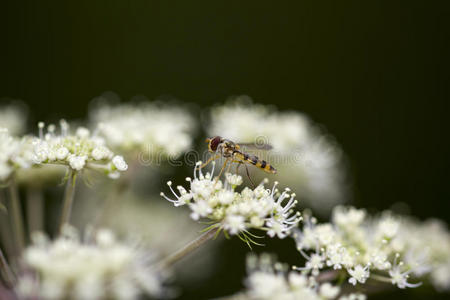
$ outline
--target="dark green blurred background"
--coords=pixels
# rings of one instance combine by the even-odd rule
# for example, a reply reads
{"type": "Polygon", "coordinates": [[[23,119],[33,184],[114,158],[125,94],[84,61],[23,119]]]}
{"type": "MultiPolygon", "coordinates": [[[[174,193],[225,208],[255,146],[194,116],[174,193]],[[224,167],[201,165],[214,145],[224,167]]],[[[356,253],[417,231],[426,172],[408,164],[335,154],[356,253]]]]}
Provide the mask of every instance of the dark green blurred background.
{"type": "MultiPolygon", "coordinates": [[[[354,198],[356,205],[378,210],[390,208],[393,203],[401,201],[409,205],[411,213],[421,218],[437,217],[450,221],[446,203],[450,200],[448,184],[449,162],[448,123],[450,10],[442,3],[434,1],[319,1],[265,2],[119,1],[1,1],[0,9],[0,95],[24,100],[31,107],[32,121],[60,118],[81,118],[86,115],[88,101],[107,90],[116,91],[124,100],[140,93],[152,99],[162,95],[168,95],[206,107],[231,95],[248,94],[258,102],[275,104],[281,109],[296,109],[305,112],[328,129],[342,145],[348,156],[354,181],[354,198]]],[[[244,268],[232,269],[225,262],[201,291],[186,287],[186,299],[204,299],[206,295],[219,296],[237,290],[241,281],[244,268]]],[[[224,246],[223,255],[240,255],[247,251],[242,243],[232,241],[224,246]]],[[[412,296],[410,292],[396,295],[412,296]]]]}

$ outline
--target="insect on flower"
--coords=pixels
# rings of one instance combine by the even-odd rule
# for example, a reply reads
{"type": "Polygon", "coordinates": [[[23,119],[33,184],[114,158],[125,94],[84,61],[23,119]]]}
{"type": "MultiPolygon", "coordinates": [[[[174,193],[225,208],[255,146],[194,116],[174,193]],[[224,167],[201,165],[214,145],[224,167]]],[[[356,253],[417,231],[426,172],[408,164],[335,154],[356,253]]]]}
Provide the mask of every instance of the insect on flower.
{"type": "Polygon", "coordinates": [[[250,143],[242,143],[238,144],[228,139],[223,138],[219,136],[215,136],[206,140],[209,152],[215,153],[214,156],[210,157],[206,162],[199,166],[199,168],[203,168],[211,162],[221,157],[225,158],[222,168],[217,178],[219,179],[226,167],[227,169],[226,173],[228,173],[232,163],[237,163],[236,174],[241,164],[245,166],[247,175],[254,186],[254,184],[250,177],[247,165],[250,164],[268,173],[275,174],[277,173],[276,169],[270,164],[264,160],[260,159],[256,156],[245,152],[241,150],[241,146],[255,147],[261,150],[269,150],[273,147],[267,144],[261,146],[250,143]]]}

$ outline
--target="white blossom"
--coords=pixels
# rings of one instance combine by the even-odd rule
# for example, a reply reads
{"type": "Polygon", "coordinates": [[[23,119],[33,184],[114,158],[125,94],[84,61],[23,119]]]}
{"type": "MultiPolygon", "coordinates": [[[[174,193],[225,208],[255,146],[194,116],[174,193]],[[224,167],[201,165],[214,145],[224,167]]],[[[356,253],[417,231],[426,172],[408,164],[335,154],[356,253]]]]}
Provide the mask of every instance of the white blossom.
{"type": "Polygon", "coordinates": [[[450,289],[450,261],[445,264],[440,264],[435,266],[432,271],[431,274],[431,281],[438,291],[445,291],[450,289]]]}
{"type": "Polygon", "coordinates": [[[128,295],[127,299],[136,299],[143,294],[148,294],[152,296],[160,296],[164,291],[162,284],[163,275],[149,265],[148,254],[142,249],[119,242],[110,231],[101,228],[90,242],[82,242],[78,233],[73,227],[65,227],[63,235],[53,241],[49,241],[42,233],[34,234],[33,244],[26,249],[23,255],[22,260],[28,271],[25,275],[20,277],[16,289],[21,298],[32,298],[59,299],[63,298],[78,299],[101,299],[105,298],[124,299],[124,295],[128,295]],[[40,276],[30,278],[30,271],[40,276]]]}
{"type": "Polygon", "coordinates": [[[369,277],[370,275],[369,265],[364,266],[358,265],[357,265],[353,268],[348,268],[347,270],[351,277],[350,277],[348,281],[353,285],[356,285],[357,282],[364,284],[369,277]]]}
{"type": "Polygon", "coordinates": [[[64,160],[69,154],[69,150],[65,147],[60,147],[60,148],[56,150],[56,159],[60,160],[64,160]]]}
{"type": "Polygon", "coordinates": [[[326,299],[335,299],[339,293],[340,289],[339,287],[331,285],[330,283],[325,283],[321,285],[319,291],[320,296],[321,296],[326,299]]]}
{"type": "Polygon", "coordinates": [[[123,157],[123,156],[116,155],[112,160],[113,163],[116,169],[120,171],[126,171],[128,168],[128,166],[125,161],[123,157]]]}
{"type": "Polygon", "coordinates": [[[228,183],[232,186],[238,186],[242,184],[243,182],[242,177],[236,174],[227,173],[226,175],[226,179],[228,183]]]}
{"type": "Polygon", "coordinates": [[[76,156],[78,155],[71,154],[68,159],[69,164],[71,168],[78,171],[82,169],[85,166],[87,158],[89,158],[85,155],[81,156],[76,156]]]}
{"type": "Polygon", "coordinates": [[[421,285],[421,283],[419,283],[413,284],[408,282],[409,274],[413,272],[413,268],[406,271],[401,270],[404,265],[404,261],[400,261],[398,264],[397,261],[400,256],[401,255],[397,253],[394,260],[393,267],[389,271],[389,275],[391,279],[391,283],[402,289],[406,288],[407,287],[416,287],[421,285]]]}
{"type": "Polygon", "coordinates": [[[421,223],[406,217],[402,217],[386,212],[376,217],[369,217],[364,210],[348,207],[338,207],[334,209],[331,223],[318,224],[315,218],[311,217],[308,213],[304,213],[304,227],[300,230],[295,230],[293,235],[296,241],[299,252],[306,260],[305,265],[296,269],[315,275],[328,268],[335,270],[345,269],[351,285],[364,284],[368,278],[391,283],[400,288],[413,288],[419,286],[422,280],[429,278],[436,288],[443,290],[450,288],[450,271],[448,267],[450,260],[450,235],[442,223],[431,221],[421,223]],[[411,275],[414,279],[409,281],[411,275]]]}
{"type": "Polygon", "coordinates": [[[339,296],[339,300],[366,300],[367,298],[367,296],[363,294],[359,293],[352,293],[350,294],[341,296],[340,298],[339,296]]]}
{"type": "Polygon", "coordinates": [[[303,274],[293,271],[288,272],[285,265],[278,263],[274,263],[270,256],[266,254],[262,254],[259,258],[252,255],[248,257],[247,262],[248,275],[245,281],[246,290],[232,298],[233,299],[260,300],[270,300],[277,299],[285,300],[308,299],[317,300],[334,299],[340,294],[340,287],[334,285],[328,282],[320,284],[313,277],[309,277],[303,274]]]}
{"type": "Polygon", "coordinates": [[[4,128],[0,128],[0,182],[4,182],[16,171],[22,169],[27,169],[33,165],[33,156],[31,140],[29,137],[24,137],[21,139],[14,137],[10,135],[8,129],[4,128]]]}
{"type": "Polygon", "coordinates": [[[87,169],[95,170],[108,174],[111,178],[116,178],[120,176],[120,172],[126,171],[128,167],[122,156],[116,155],[106,147],[103,139],[96,135],[91,135],[90,131],[86,128],[80,127],[75,130],[75,134],[70,134],[69,130],[69,126],[66,121],[61,120],[60,125],[61,130],[60,134],[56,134],[56,127],[51,124],[47,127],[47,133],[43,134],[45,125],[42,121],[38,125],[40,133],[38,138],[33,139],[33,159],[35,163],[42,165],[68,165],[72,170],[80,171],[87,169]]]}
{"type": "Polygon", "coordinates": [[[244,216],[238,215],[229,215],[225,217],[223,224],[224,229],[228,231],[230,234],[235,235],[242,231],[246,228],[245,224],[245,220],[244,216]]]}
{"type": "Polygon", "coordinates": [[[333,222],[337,225],[344,228],[350,228],[357,227],[364,221],[366,214],[364,210],[353,208],[355,207],[349,207],[349,208],[342,206],[337,206],[333,211],[332,218],[333,222]]]}
{"type": "Polygon", "coordinates": [[[182,153],[190,148],[192,143],[192,133],[195,126],[195,121],[188,111],[181,108],[149,102],[145,99],[139,103],[114,105],[106,103],[112,95],[105,94],[96,99],[98,105],[90,111],[90,119],[93,127],[97,127],[100,135],[105,138],[108,145],[114,149],[124,151],[145,151],[145,155],[157,155],[178,156],[182,153]]]}
{"type": "Polygon", "coordinates": [[[277,183],[270,189],[266,189],[263,182],[254,189],[246,187],[239,192],[235,190],[243,181],[238,175],[225,174],[226,182],[214,177],[214,162],[212,171],[205,174],[198,167],[202,162],[198,162],[194,171],[194,179],[187,178],[191,188],[187,189],[177,186],[178,194],[172,187],[172,181],[167,183],[176,199],[170,199],[162,193],[160,194],[176,206],[188,205],[192,212],[191,217],[195,220],[206,218],[213,222],[220,228],[233,235],[238,234],[248,241],[253,242],[247,230],[253,228],[264,230],[272,237],[276,235],[280,238],[285,238],[300,219],[300,213],[293,210],[296,204],[295,195],[288,189],[282,192],[276,189],[277,183]]]}
{"type": "Polygon", "coordinates": [[[95,161],[96,160],[101,160],[110,158],[113,154],[107,147],[103,146],[98,146],[93,149],[91,154],[95,161]]]}

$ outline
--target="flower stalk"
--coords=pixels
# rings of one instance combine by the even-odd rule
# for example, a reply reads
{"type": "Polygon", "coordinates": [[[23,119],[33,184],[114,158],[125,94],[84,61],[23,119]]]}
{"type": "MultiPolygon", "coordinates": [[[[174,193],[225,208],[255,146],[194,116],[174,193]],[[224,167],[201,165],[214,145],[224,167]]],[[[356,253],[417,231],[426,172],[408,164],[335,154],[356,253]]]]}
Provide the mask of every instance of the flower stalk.
{"type": "Polygon", "coordinates": [[[75,191],[76,177],[77,173],[73,170],[69,170],[68,179],[66,183],[66,186],[64,196],[62,211],[61,215],[61,219],[58,231],[60,235],[65,224],[69,223],[70,219],[71,212],[73,204],[74,197],[75,191]]]}
{"type": "Polygon", "coordinates": [[[8,287],[12,287],[14,285],[15,281],[14,273],[12,271],[1,249],[0,247],[0,276],[1,274],[5,282],[8,287]]]}
{"type": "Polygon", "coordinates": [[[9,194],[10,198],[10,204],[11,212],[10,216],[14,233],[14,238],[16,246],[16,251],[21,254],[25,245],[25,239],[24,228],[21,210],[21,205],[18,193],[18,188],[14,178],[12,178],[8,187],[9,194]]]}
{"type": "Polygon", "coordinates": [[[194,240],[189,243],[182,248],[167,257],[158,264],[161,268],[169,267],[171,266],[200,247],[205,243],[215,237],[217,232],[221,228],[218,226],[207,231],[194,240]]]}
{"type": "Polygon", "coordinates": [[[28,227],[30,233],[37,231],[42,231],[44,226],[43,222],[44,220],[43,214],[44,212],[44,205],[41,191],[38,187],[34,187],[34,186],[27,189],[27,205],[28,227]]]}
{"type": "Polygon", "coordinates": [[[318,276],[316,276],[315,280],[320,283],[333,281],[334,280],[339,277],[340,273],[341,275],[341,270],[329,270],[321,272],[320,272],[318,276]]]}

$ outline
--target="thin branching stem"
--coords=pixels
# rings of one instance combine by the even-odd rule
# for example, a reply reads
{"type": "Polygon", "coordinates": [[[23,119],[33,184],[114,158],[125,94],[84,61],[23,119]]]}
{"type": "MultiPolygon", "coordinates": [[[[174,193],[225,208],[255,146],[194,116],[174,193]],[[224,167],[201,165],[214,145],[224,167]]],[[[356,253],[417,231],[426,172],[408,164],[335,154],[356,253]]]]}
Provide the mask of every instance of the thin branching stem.
{"type": "Polygon", "coordinates": [[[344,295],[358,291],[366,295],[371,295],[385,293],[392,290],[396,289],[396,286],[392,284],[376,281],[372,280],[368,280],[365,284],[361,286],[357,289],[353,285],[346,283],[341,285],[341,289],[340,294],[341,296],[344,295]]]}
{"type": "Polygon", "coordinates": [[[8,287],[12,287],[14,285],[15,281],[14,273],[12,271],[3,253],[1,247],[0,250],[0,270],[5,282],[8,287]]]}
{"type": "Polygon", "coordinates": [[[8,187],[10,199],[10,210],[11,208],[10,216],[14,233],[14,238],[16,246],[16,251],[21,254],[25,245],[25,236],[24,229],[22,212],[21,205],[19,197],[18,188],[14,178],[12,178],[8,187]]]}
{"type": "Polygon", "coordinates": [[[6,206],[9,206],[9,203],[6,203],[6,198],[4,192],[4,190],[0,189],[0,204],[5,204],[4,210],[0,210],[0,241],[3,246],[3,248],[7,257],[13,257],[15,252],[15,243],[12,226],[9,214],[10,208],[6,208],[6,206]]]}
{"type": "Polygon", "coordinates": [[[329,270],[321,272],[316,278],[316,281],[320,283],[322,282],[326,282],[335,280],[340,274],[341,273],[340,270],[329,270]]]}
{"type": "Polygon", "coordinates": [[[43,222],[44,220],[44,208],[43,197],[42,192],[39,187],[32,186],[27,189],[27,216],[29,232],[31,233],[37,231],[42,231],[44,226],[43,222]]]}
{"type": "Polygon", "coordinates": [[[66,186],[64,196],[61,218],[58,231],[60,235],[65,224],[69,223],[70,219],[71,212],[73,204],[74,197],[75,191],[76,177],[77,173],[73,170],[69,171],[68,179],[66,183],[66,186]]]}
{"type": "Polygon", "coordinates": [[[170,255],[161,261],[158,265],[161,267],[167,267],[171,266],[194,251],[200,247],[206,242],[211,239],[215,237],[217,231],[219,230],[220,226],[217,226],[207,231],[194,240],[189,243],[174,253],[170,255]]]}

